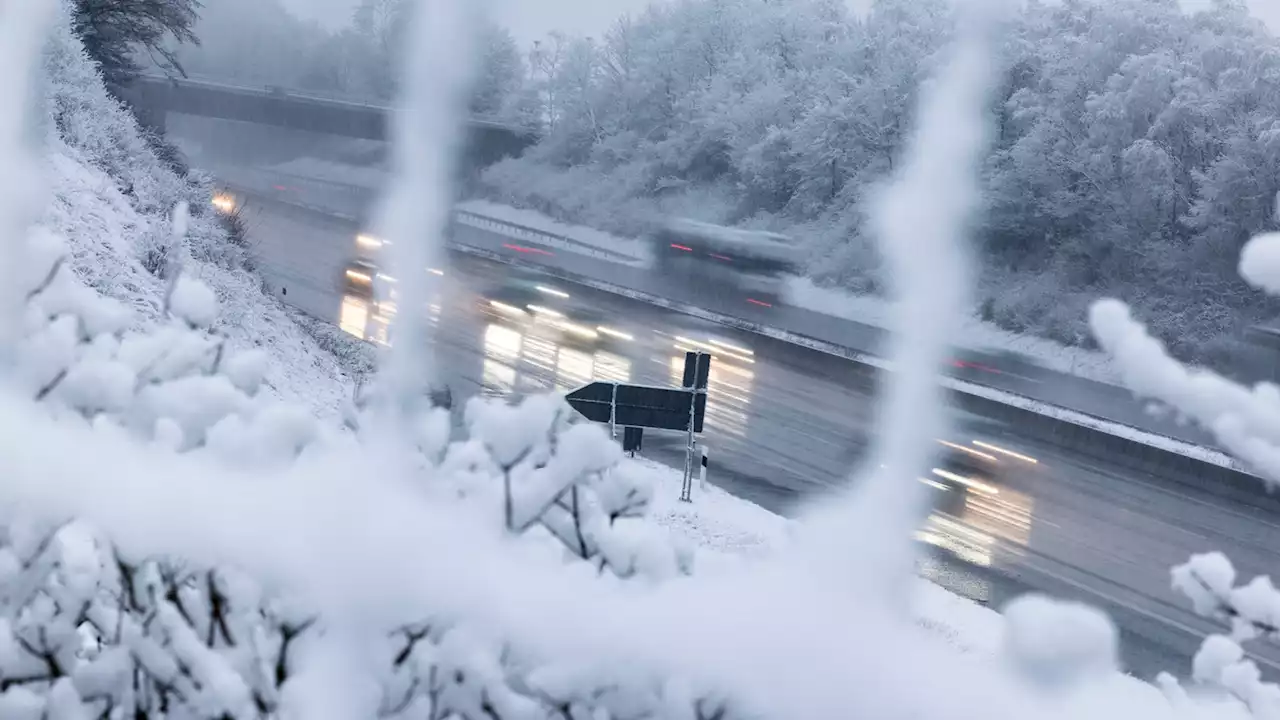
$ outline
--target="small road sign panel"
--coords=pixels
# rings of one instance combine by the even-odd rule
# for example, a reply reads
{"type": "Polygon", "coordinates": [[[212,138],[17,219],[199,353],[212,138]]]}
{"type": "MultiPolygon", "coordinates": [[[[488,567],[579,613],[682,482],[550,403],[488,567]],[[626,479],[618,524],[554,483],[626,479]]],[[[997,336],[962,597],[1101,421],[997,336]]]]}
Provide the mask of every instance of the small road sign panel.
{"type": "Polygon", "coordinates": [[[689,390],[617,384],[615,406],[615,383],[595,382],[572,392],[566,398],[570,405],[589,420],[604,423],[613,421],[616,426],[685,431],[689,429],[691,402],[696,409],[692,415],[696,429],[701,427],[705,410],[705,395],[697,397],[689,390]]]}

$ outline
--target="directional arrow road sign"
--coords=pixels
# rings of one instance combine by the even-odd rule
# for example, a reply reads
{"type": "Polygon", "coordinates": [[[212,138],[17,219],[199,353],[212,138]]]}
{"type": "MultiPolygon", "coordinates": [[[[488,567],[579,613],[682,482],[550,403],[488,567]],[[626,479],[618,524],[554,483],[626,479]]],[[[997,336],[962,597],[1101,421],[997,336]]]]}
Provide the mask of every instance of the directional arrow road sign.
{"type": "Polygon", "coordinates": [[[598,381],[585,386],[567,395],[568,403],[590,421],[605,423],[612,421],[617,426],[685,431],[689,429],[691,402],[693,406],[694,432],[701,433],[705,414],[706,395],[691,390],[619,384],[598,381]]]}

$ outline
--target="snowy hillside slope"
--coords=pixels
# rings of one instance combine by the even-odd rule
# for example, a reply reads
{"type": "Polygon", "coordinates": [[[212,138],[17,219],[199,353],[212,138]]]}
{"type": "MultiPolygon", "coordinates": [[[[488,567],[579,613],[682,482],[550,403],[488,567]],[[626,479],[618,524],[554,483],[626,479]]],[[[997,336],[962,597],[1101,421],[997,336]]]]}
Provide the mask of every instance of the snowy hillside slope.
{"type": "Polygon", "coordinates": [[[272,359],[266,383],[281,399],[306,405],[319,415],[331,416],[349,391],[350,381],[336,361],[294,322],[279,303],[260,292],[261,282],[245,268],[246,250],[232,243],[211,205],[212,186],[195,173],[185,177],[159,157],[130,113],[108,95],[95,68],[85,55],[81,44],[65,25],[54,34],[45,51],[48,182],[50,202],[40,223],[69,242],[75,272],[92,288],[134,309],[137,324],[151,325],[161,316],[166,280],[147,268],[172,253],[182,259],[184,272],[202,280],[214,290],[223,309],[217,330],[228,336],[233,349],[263,348],[272,359]],[[190,203],[192,217],[185,247],[171,248],[169,213],[181,200],[190,203]]]}

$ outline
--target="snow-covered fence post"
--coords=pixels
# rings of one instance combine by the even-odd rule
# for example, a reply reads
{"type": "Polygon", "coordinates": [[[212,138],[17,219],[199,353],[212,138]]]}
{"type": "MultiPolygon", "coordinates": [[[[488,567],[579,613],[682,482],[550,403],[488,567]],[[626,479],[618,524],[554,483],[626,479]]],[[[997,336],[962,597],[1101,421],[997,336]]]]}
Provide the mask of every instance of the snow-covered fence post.
{"type": "Polygon", "coordinates": [[[0,110],[0,368],[7,368],[13,360],[14,346],[21,334],[27,232],[41,194],[41,166],[34,154],[41,143],[36,130],[41,124],[35,120],[44,109],[40,98],[39,66],[40,52],[54,8],[54,0],[3,0],[0,4],[0,110]]]}
{"type": "MultiPolygon", "coordinates": [[[[810,533],[823,538],[821,552],[844,553],[860,542],[858,535],[873,531],[884,537],[909,538],[924,516],[926,485],[910,481],[926,469],[948,417],[938,410],[947,403],[939,379],[970,291],[969,260],[966,245],[971,224],[981,205],[979,168],[991,136],[988,99],[995,85],[993,37],[1002,0],[974,0],[956,4],[957,34],[948,59],[922,88],[915,127],[894,177],[875,196],[871,224],[888,267],[887,280],[897,300],[888,355],[896,368],[879,409],[881,432],[872,461],[850,499],[811,510],[810,533]]],[[[901,598],[914,572],[911,543],[895,542],[878,556],[876,571],[890,576],[873,580],[901,598]]]]}
{"type": "Polygon", "coordinates": [[[391,241],[392,268],[398,279],[400,313],[396,316],[394,331],[396,341],[385,368],[388,410],[399,416],[397,422],[402,428],[429,391],[433,372],[425,311],[433,276],[425,269],[444,266],[446,229],[453,197],[452,182],[464,132],[468,92],[471,84],[474,37],[479,26],[476,3],[459,0],[420,0],[410,5],[400,106],[390,112],[392,182],[381,212],[381,230],[391,241]]]}

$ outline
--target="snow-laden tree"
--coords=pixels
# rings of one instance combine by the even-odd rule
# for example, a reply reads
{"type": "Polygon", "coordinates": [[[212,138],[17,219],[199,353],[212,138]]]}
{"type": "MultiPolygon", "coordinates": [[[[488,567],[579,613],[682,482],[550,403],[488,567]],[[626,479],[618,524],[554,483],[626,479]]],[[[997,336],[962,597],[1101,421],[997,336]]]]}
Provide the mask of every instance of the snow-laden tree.
{"type": "Polygon", "coordinates": [[[508,29],[489,22],[483,26],[479,43],[480,53],[470,107],[471,112],[479,116],[501,118],[514,111],[512,106],[518,103],[526,80],[526,71],[519,47],[508,29]]]}
{"type": "Polygon", "coordinates": [[[99,66],[107,83],[118,86],[127,84],[141,69],[136,58],[137,54],[147,54],[165,70],[184,72],[170,43],[199,43],[192,29],[203,6],[200,0],[73,0],[73,30],[83,41],[89,54],[99,66]]]}

